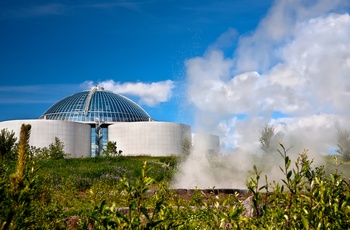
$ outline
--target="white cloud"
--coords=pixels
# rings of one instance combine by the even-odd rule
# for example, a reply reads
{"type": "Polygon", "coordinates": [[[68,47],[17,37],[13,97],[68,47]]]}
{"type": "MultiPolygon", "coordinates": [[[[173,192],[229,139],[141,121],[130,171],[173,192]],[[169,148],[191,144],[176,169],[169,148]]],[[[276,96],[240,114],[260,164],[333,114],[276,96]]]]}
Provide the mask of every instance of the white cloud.
{"type": "Polygon", "coordinates": [[[238,38],[237,48],[233,57],[226,57],[220,46],[210,46],[203,56],[186,60],[188,90],[187,91],[188,100],[195,109],[196,128],[219,135],[226,153],[235,153],[224,155],[221,161],[215,162],[220,168],[208,167],[206,162],[191,159],[183,164],[176,178],[182,187],[195,186],[202,187],[213,186],[236,187],[243,185],[257,157],[251,159],[251,155],[262,153],[259,140],[263,126],[267,124],[274,125],[277,136],[274,145],[275,151],[264,155],[260,163],[271,181],[280,179],[281,173],[278,166],[283,164],[277,152],[279,138],[287,148],[292,147],[288,154],[294,161],[298,153],[307,148],[309,156],[317,164],[321,154],[326,154],[336,146],[336,133],[338,128],[350,130],[350,102],[349,98],[350,94],[350,16],[345,11],[350,2],[346,0],[316,0],[312,1],[298,0],[277,0],[266,16],[259,24],[255,31],[238,38]],[[205,181],[199,180],[205,177],[205,181]]]}
{"type": "Polygon", "coordinates": [[[148,106],[155,106],[162,102],[166,102],[170,100],[172,96],[172,89],[176,87],[173,81],[169,80],[157,82],[149,83],[135,82],[137,83],[128,82],[124,83],[116,82],[112,80],[107,80],[100,82],[96,83],[89,81],[82,83],[86,88],[90,88],[96,85],[102,86],[107,90],[111,91],[115,93],[139,97],[139,103],[144,104],[148,106]]]}
{"type": "Polygon", "coordinates": [[[302,0],[277,0],[271,8],[265,18],[263,18],[254,32],[248,36],[241,36],[239,40],[238,47],[235,54],[235,59],[237,63],[236,72],[255,71],[261,72],[267,70],[272,67],[279,58],[278,56],[280,48],[284,46],[285,43],[293,39],[296,25],[303,22],[314,18],[327,16],[330,12],[345,11],[350,4],[350,2],[346,0],[333,0],[335,1],[323,0],[308,1],[302,0]]]}
{"type": "Polygon", "coordinates": [[[331,143],[336,144],[334,137],[337,126],[350,129],[350,125],[345,118],[349,116],[350,100],[346,97],[350,96],[350,15],[343,12],[347,1],[332,1],[320,0],[307,3],[301,0],[276,1],[276,3],[251,35],[240,36],[237,49],[233,57],[225,57],[223,51],[219,50],[217,46],[210,46],[207,52],[201,57],[196,57],[186,61],[188,89],[187,93],[189,102],[197,109],[197,123],[204,129],[220,134],[226,146],[234,146],[248,150],[252,146],[257,147],[261,128],[264,124],[272,123],[277,126],[284,125],[280,129],[286,140],[294,140],[295,145],[312,148],[317,152],[321,151],[326,152],[331,143]],[[278,119],[274,116],[275,112],[288,115],[288,119],[278,119]],[[248,119],[236,119],[241,114],[247,115],[248,119]],[[316,146],[319,141],[323,142],[322,146],[316,146]],[[223,133],[218,127],[225,128],[223,133]],[[208,122],[208,118],[217,120],[208,122]]]}

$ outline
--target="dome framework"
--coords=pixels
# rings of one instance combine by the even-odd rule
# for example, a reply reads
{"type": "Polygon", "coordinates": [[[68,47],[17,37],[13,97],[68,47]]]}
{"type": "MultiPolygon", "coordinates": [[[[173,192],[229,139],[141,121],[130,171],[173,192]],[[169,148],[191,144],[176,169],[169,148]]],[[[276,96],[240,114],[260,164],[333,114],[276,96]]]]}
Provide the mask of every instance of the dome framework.
{"type": "Polygon", "coordinates": [[[109,91],[105,91],[103,87],[96,86],[89,91],[83,91],[64,98],[53,105],[41,115],[40,119],[55,120],[62,120],[79,122],[94,123],[97,121],[105,123],[124,122],[128,122],[147,121],[151,120],[150,115],[137,104],[131,100],[123,96],[109,91]]]}

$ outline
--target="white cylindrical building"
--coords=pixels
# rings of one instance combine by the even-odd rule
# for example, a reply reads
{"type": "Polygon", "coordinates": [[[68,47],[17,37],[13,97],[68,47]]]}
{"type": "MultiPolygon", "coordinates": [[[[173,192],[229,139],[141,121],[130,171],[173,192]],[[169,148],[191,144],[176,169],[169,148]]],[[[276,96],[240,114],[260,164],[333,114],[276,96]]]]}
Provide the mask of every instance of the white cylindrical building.
{"type": "Polygon", "coordinates": [[[184,151],[184,145],[191,141],[191,127],[188,125],[169,122],[159,122],[151,121],[149,122],[132,122],[116,123],[108,127],[108,137],[109,141],[116,141],[117,143],[118,150],[123,150],[122,155],[139,155],[158,156],[181,155],[184,151]]]}
{"type": "Polygon", "coordinates": [[[90,125],[82,123],[73,122],[56,120],[12,120],[8,121],[0,122],[0,130],[6,128],[10,131],[15,132],[15,136],[19,139],[20,131],[22,124],[31,124],[31,132],[29,141],[29,145],[37,147],[49,147],[49,145],[55,142],[55,137],[59,138],[64,145],[64,151],[69,154],[69,157],[90,157],[91,140],[90,129],[91,131],[90,125]]]}
{"type": "Polygon", "coordinates": [[[205,133],[192,133],[192,147],[198,151],[202,151],[203,153],[211,155],[216,155],[220,154],[220,140],[219,136],[211,134],[205,133]]]}
{"type": "MultiPolygon", "coordinates": [[[[22,124],[32,124],[29,145],[37,147],[46,147],[55,142],[55,137],[59,138],[64,144],[64,151],[70,154],[70,157],[78,157],[101,156],[106,148],[108,141],[116,141],[118,150],[123,150],[122,155],[132,155],[165,156],[174,155],[189,154],[191,150],[191,146],[193,141],[191,137],[191,127],[185,124],[153,121],[151,117],[143,108],[133,101],[126,97],[106,90],[103,87],[97,86],[90,89],[70,95],[60,100],[47,109],[38,119],[28,120],[13,120],[0,122],[0,129],[6,128],[15,132],[18,138],[22,124]]],[[[217,136],[210,135],[203,139],[207,146],[206,150],[212,153],[219,152],[219,141],[217,136]]],[[[198,143],[196,136],[194,136],[194,146],[205,146],[198,143]]]]}

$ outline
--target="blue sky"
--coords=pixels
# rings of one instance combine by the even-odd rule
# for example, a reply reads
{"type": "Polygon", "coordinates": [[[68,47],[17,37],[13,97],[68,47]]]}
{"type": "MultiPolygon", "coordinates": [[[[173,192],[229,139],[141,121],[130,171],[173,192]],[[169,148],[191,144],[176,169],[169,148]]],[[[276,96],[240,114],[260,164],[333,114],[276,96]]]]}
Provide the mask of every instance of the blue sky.
{"type": "MultiPolygon", "coordinates": [[[[185,122],[192,122],[191,114],[186,110],[185,87],[184,82],[186,77],[184,61],[200,55],[225,32],[231,28],[238,34],[245,34],[253,30],[264,16],[271,5],[272,1],[237,0],[209,1],[196,0],[192,1],[158,0],[124,1],[6,1],[0,1],[0,74],[1,78],[0,89],[0,120],[37,118],[53,103],[66,96],[85,89],[87,80],[94,84],[110,80],[121,85],[128,83],[142,83],[146,85],[170,80],[173,84],[168,90],[172,92],[167,97],[152,104],[142,103],[141,96],[123,91],[125,95],[140,103],[152,117],[158,120],[185,122]]],[[[234,46],[232,45],[225,50],[230,56],[233,51],[234,46]]]]}
{"type": "Polygon", "coordinates": [[[60,99],[98,84],[111,91],[125,95],[141,105],[155,120],[180,122],[192,125],[194,131],[205,131],[219,135],[223,146],[255,153],[259,147],[259,137],[262,127],[267,124],[274,126],[277,134],[287,146],[294,146],[296,150],[307,148],[312,152],[323,153],[335,147],[337,129],[350,129],[350,2],[346,0],[224,0],[220,1],[208,0],[177,1],[173,0],[109,1],[14,1],[0,1],[0,120],[37,118],[54,103],[60,99]]]}

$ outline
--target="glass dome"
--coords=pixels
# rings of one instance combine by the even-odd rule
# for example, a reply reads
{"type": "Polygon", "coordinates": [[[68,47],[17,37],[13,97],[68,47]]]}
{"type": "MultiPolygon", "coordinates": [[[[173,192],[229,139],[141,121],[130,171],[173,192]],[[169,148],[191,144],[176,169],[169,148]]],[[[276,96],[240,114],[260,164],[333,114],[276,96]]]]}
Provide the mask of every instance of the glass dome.
{"type": "Polygon", "coordinates": [[[149,121],[151,118],[146,111],[141,108],[138,104],[127,98],[109,91],[105,91],[102,87],[93,87],[90,91],[85,91],[71,95],[59,101],[53,105],[45,112],[41,115],[40,119],[55,120],[62,120],[91,123],[100,122],[108,123],[115,122],[126,122],[149,121]]]}

